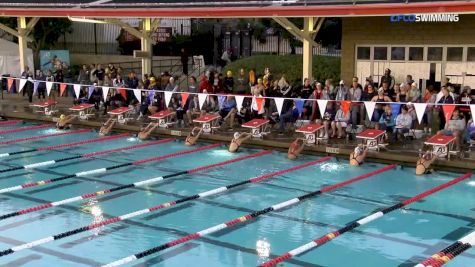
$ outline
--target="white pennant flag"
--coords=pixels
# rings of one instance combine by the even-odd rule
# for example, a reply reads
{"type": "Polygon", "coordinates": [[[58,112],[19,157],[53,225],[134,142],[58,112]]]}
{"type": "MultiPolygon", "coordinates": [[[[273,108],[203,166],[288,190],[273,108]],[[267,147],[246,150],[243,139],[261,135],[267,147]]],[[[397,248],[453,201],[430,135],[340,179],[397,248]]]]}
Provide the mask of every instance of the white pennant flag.
{"type": "Polygon", "coordinates": [[[20,79],[19,88],[19,92],[21,92],[27,81],[27,79],[20,79]]]}
{"type": "Polygon", "coordinates": [[[427,103],[414,103],[414,107],[415,107],[416,114],[419,124],[421,123],[422,119],[426,109],[427,105],[427,103]]]}
{"type": "Polygon", "coordinates": [[[198,98],[199,102],[200,110],[202,109],[204,104],[206,100],[208,95],[206,94],[200,93],[199,95],[198,93],[198,98]]]}
{"type": "Polygon", "coordinates": [[[107,101],[107,97],[110,87],[107,87],[103,86],[102,89],[103,96],[103,100],[104,102],[107,101]]]}
{"type": "Polygon", "coordinates": [[[325,111],[327,106],[328,100],[318,99],[317,102],[319,109],[321,117],[323,118],[323,116],[325,113],[325,111]]]}
{"type": "Polygon", "coordinates": [[[470,105],[470,108],[473,122],[475,123],[475,105],[470,105]]]}
{"type": "Polygon", "coordinates": [[[239,111],[241,110],[244,98],[244,96],[238,95],[235,96],[235,97],[237,109],[239,111]]]}
{"type": "Polygon", "coordinates": [[[376,103],[376,102],[365,101],[364,104],[366,110],[367,116],[368,114],[368,119],[371,120],[373,115],[376,103]]]}
{"type": "Polygon", "coordinates": [[[53,82],[51,82],[47,81],[46,84],[47,94],[49,97],[53,84],[53,82]]]}
{"type": "Polygon", "coordinates": [[[79,99],[80,95],[81,85],[79,84],[74,84],[73,86],[76,98],[79,99]]]}
{"type": "Polygon", "coordinates": [[[133,89],[133,92],[139,103],[141,103],[142,99],[141,90],[139,89],[133,89]]]}
{"type": "Polygon", "coordinates": [[[285,99],[283,98],[276,97],[275,99],[274,97],[274,99],[279,116],[280,115],[281,115],[283,104],[283,103],[285,99]]]}
{"type": "Polygon", "coordinates": [[[172,96],[173,92],[167,91],[164,92],[165,98],[165,104],[167,108],[168,106],[172,96]]]}

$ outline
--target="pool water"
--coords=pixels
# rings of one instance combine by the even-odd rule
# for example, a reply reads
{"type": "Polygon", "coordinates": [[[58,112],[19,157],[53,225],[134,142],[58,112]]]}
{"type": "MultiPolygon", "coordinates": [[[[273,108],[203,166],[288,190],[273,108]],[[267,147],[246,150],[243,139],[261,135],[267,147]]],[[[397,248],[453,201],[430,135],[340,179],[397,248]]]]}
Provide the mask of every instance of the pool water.
{"type": "MultiPolygon", "coordinates": [[[[267,179],[261,182],[241,186],[214,196],[202,198],[112,224],[1,257],[0,266],[99,266],[207,228],[344,180],[384,167],[380,164],[367,163],[358,168],[349,166],[347,160],[331,160],[267,179]]],[[[277,212],[272,212],[256,219],[174,247],[133,262],[128,266],[223,266],[255,266],[345,225],[374,211],[394,204],[461,175],[457,173],[440,172],[426,177],[415,177],[413,168],[393,169],[299,203],[277,212]]],[[[468,179],[343,235],[320,247],[284,262],[278,266],[375,266],[412,266],[467,234],[475,230],[475,179],[468,179]]],[[[272,153],[191,174],[182,175],[141,188],[130,188],[101,196],[34,212],[0,221],[0,250],[74,229],[115,216],[121,215],[272,172],[286,169],[319,158],[314,156],[305,155],[294,161],[286,160],[284,153],[272,153]]],[[[144,164],[115,169],[99,174],[78,177],[0,195],[0,215],[37,205],[144,180],[248,155],[262,150],[243,149],[234,154],[227,152],[226,145],[144,164]]],[[[24,169],[0,174],[0,189],[17,185],[115,165],[191,149],[209,144],[199,144],[193,148],[185,146],[181,140],[91,158],[66,161],[36,169],[24,169]]],[[[27,153],[0,159],[2,169],[142,143],[135,138],[128,137],[64,149],[27,153]]],[[[83,133],[59,136],[0,147],[0,154],[100,137],[94,131],[83,133]]],[[[47,128],[2,135],[0,141],[56,133],[54,129],[47,128]]],[[[448,266],[475,266],[475,248],[449,262],[448,266]]],[[[0,130],[28,126],[20,124],[12,126],[0,126],[0,130]]]]}

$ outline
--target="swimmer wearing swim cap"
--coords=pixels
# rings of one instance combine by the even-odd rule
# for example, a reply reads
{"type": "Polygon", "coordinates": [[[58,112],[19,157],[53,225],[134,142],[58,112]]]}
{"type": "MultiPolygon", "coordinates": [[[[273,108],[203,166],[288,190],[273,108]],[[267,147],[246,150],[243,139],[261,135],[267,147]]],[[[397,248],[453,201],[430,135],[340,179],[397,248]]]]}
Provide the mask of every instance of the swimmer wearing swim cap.
{"type": "Polygon", "coordinates": [[[251,134],[247,133],[242,133],[236,132],[235,131],[234,136],[229,146],[229,151],[232,152],[237,152],[237,151],[242,143],[243,142],[251,138],[251,134]]]}
{"type": "Polygon", "coordinates": [[[350,155],[350,165],[354,166],[358,166],[362,165],[367,154],[368,150],[368,148],[361,145],[362,144],[358,145],[350,155]]]}

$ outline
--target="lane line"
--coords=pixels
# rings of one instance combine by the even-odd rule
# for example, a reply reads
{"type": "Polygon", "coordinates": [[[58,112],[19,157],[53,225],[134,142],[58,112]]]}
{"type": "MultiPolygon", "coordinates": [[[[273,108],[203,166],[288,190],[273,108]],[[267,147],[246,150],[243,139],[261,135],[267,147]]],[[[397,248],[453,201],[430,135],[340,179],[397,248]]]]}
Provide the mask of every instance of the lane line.
{"type": "Polygon", "coordinates": [[[0,134],[5,134],[21,132],[26,131],[34,130],[38,129],[47,128],[53,126],[50,124],[43,124],[41,125],[35,125],[23,127],[16,128],[4,130],[0,130],[0,134]]]}
{"type": "Polygon", "coordinates": [[[33,141],[51,137],[67,135],[81,133],[88,132],[92,131],[89,129],[77,129],[79,130],[74,130],[61,132],[57,133],[44,135],[29,137],[17,139],[9,140],[0,142],[0,145],[5,145],[17,143],[22,142],[33,141]]]}

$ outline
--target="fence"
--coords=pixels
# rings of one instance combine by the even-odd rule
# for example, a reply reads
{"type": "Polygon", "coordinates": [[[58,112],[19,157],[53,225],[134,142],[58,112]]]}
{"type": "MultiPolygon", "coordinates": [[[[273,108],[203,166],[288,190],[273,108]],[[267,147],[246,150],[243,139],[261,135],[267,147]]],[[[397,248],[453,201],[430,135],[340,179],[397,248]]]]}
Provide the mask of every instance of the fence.
{"type": "MultiPolygon", "coordinates": [[[[261,41],[253,37],[252,40],[252,50],[251,50],[253,54],[266,53],[282,55],[291,54],[292,51],[289,40],[281,37],[282,36],[267,36],[265,42],[261,42],[261,41]]],[[[320,46],[316,47],[313,47],[313,55],[331,56],[340,57],[341,55],[341,51],[337,50],[332,47],[325,47],[320,46]]],[[[301,47],[295,47],[295,54],[303,54],[303,48],[301,47]]]]}

